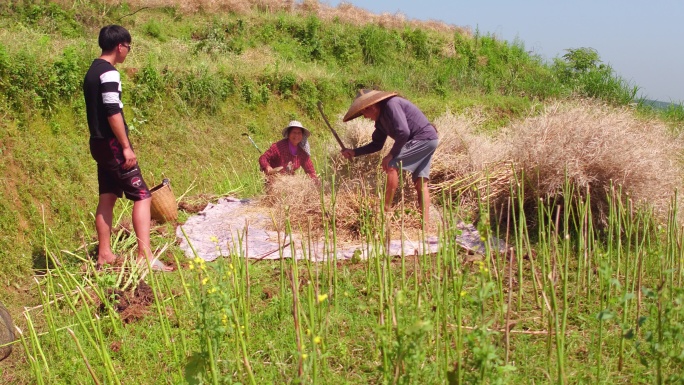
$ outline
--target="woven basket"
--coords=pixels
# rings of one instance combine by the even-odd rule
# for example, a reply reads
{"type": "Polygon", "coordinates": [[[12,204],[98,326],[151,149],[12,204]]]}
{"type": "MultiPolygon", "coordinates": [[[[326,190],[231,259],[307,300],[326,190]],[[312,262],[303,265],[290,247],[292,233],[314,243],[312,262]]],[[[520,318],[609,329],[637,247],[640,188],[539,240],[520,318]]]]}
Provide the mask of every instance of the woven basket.
{"type": "Polygon", "coordinates": [[[178,217],[177,204],[169,183],[168,179],[164,179],[164,181],[150,190],[152,195],[151,210],[151,218],[160,223],[168,221],[175,221],[178,217]]]}

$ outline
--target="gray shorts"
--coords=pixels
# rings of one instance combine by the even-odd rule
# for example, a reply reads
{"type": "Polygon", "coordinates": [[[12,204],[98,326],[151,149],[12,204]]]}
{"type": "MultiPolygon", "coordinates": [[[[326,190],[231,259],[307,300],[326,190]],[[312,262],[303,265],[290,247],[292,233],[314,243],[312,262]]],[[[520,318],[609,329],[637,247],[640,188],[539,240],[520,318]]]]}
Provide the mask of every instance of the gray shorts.
{"type": "Polygon", "coordinates": [[[411,171],[413,180],[420,178],[429,178],[431,162],[439,141],[437,138],[433,140],[412,140],[407,142],[402,148],[399,154],[389,162],[389,167],[399,169],[401,164],[401,169],[411,171]]]}

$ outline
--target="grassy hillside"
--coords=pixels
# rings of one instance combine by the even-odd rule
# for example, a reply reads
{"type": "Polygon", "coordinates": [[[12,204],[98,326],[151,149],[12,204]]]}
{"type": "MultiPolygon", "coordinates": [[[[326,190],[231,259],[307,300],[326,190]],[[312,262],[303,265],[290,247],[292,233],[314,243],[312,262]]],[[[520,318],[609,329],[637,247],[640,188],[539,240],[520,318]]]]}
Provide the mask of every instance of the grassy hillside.
{"type": "MultiPolygon", "coordinates": [[[[581,49],[551,64],[529,55],[521,42],[511,44],[453,26],[405,21],[398,17],[372,15],[347,5],[332,9],[314,2],[169,2],[159,6],[142,0],[123,3],[97,2],[53,2],[34,0],[0,4],[0,172],[3,182],[0,186],[0,259],[0,276],[12,276],[40,265],[46,235],[73,249],[92,239],[92,215],[96,202],[95,166],[88,152],[84,105],[80,89],[82,78],[92,59],[99,55],[96,39],[100,26],[112,23],[124,24],[133,34],[133,52],[119,68],[123,75],[125,112],[145,175],[151,185],[168,176],[178,194],[193,185],[192,194],[207,192],[220,194],[237,189],[244,197],[258,192],[256,152],[241,134],[248,133],[263,148],[275,139],[285,122],[296,118],[314,130],[313,149],[330,139],[314,106],[319,99],[336,123],[358,88],[368,87],[398,91],[421,106],[431,119],[447,111],[480,110],[486,118],[481,128],[490,131],[532,111],[539,103],[581,95],[602,98],[613,104],[630,103],[635,90],[599,63],[597,55],[588,65],[581,49]]],[[[320,169],[324,160],[315,159],[320,169]]]]}
{"type": "MultiPolygon", "coordinates": [[[[332,9],[316,2],[215,0],[47,1],[27,0],[0,3],[0,296],[18,327],[16,344],[3,344],[0,328],[0,361],[11,346],[14,352],[0,364],[0,383],[24,384],[305,383],[461,384],[482,383],[682,383],[684,342],[684,234],[681,230],[681,200],[670,194],[681,182],[679,133],[684,126],[684,111],[680,105],[661,110],[633,98],[639,88],[620,79],[593,49],[568,47],[565,55],[549,63],[529,55],[521,42],[510,44],[454,26],[369,13],[347,5],[332,9]],[[206,194],[251,196],[263,192],[256,151],[243,134],[248,133],[262,149],[275,140],[288,120],[299,119],[313,131],[312,151],[323,184],[336,177],[336,195],[303,180],[321,205],[305,201],[306,189],[282,189],[289,202],[270,212],[286,225],[310,229],[316,220],[327,243],[338,245],[346,225],[371,256],[344,261],[248,260],[238,248],[210,263],[185,257],[169,227],[155,228],[152,241],[158,255],[179,268],[173,273],[148,274],[127,265],[97,271],[86,262],[94,242],[92,215],[97,200],[95,165],[89,154],[81,79],[97,54],[96,36],[101,25],[121,23],[133,33],[133,51],[121,66],[125,112],[140,162],[150,185],[170,177],[175,193],[206,203],[206,194]],[[371,125],[361,119],[343,125],[340,118],[360,86],[397,91],[417,103],[442,130],[432,170],[435,203],[442,215],[438,253],[387,257],[385,236],[407,229],[417,214],[408,204],[387,217],[375,212],[376,184],[353,183],[383,177],[373,156],[349,163],[330,160],[334,143],[315,107],[318,100],[349,143],[365,142],[371,125]],[[492,258],[467,253],[453,241],[469,233],[455,219],[478,211],[476,240],[505,237],[510,247],[503,253],[486,251],[492,258]]],[[[131,204],[119,203],[115,223],[115,252],[127,255],[135,250],[135,239],[127,235],[131,204]]]]}

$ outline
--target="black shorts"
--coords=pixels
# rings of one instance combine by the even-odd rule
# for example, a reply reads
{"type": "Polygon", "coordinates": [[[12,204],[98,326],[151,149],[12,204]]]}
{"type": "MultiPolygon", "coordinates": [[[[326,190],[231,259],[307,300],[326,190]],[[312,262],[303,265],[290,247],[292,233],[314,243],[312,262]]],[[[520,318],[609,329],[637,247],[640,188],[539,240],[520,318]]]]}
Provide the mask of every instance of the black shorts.
{"type": "Polygon", "coordinates": [[[97,167],[99,190],[99,195],[110,193],[114,194],[120,198],[124,194],[129,199],[133,201],[140,201],[151,197],[150,191],[143,178],[138,164],[128,170],[122,169],[125,162],[123,154],[123,149],[116,138],[106,139],[100,139],[90,138],[90,151],[93,158],[97,163],[97,167]]]}

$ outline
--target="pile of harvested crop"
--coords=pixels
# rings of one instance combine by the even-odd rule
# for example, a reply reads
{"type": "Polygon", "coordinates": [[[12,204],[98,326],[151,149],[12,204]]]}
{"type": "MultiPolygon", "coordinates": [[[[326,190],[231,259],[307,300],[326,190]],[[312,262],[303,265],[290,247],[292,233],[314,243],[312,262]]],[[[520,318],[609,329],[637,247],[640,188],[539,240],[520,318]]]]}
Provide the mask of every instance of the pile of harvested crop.
{"type": "MultiPolygon", "coordinates": [[[[683,145],[663,123],[638,117],[630,108],[615,108],[593,101],[580,100],[575,102],[553,103],[542,109],[540,113],[516,122],[494,134],[484,133],[478,130],[484,119],[476,112],[462,115],[446,114],[435,120],[440,136],[440,144],[433,158],[430,183],[433,203],[440,202],[444,193],[472,215],[484,200],[505,212],[509,199],[524,191],[524,205],[532,219],[540,201],[577,202],[590,198],[593,218],[601,226],[608,214],[608,193],[630,199],[636,207],[649,207],[662,217],[666,212],[676,189],[682,186],[682,170],[678,157],[683,145]],[[563,197],[570,190],[573,197],[563,197]]],[[[332,225],[333,204],[338,233],[354,238],[363,234],[363,229],[370,220],[377,224],[384,188],[384,176],[379,163],[393,142],[389,138],[384,149],[378,153],[346,161],[339,154],[339,149],[331,145],[326,150],[335,182],[334,203],[330,183],[324,182],[323,191],[306,176],[276,178],[270,183],[263,201],[277,212],[281,228],[288,217],[297,228],[322,234],[326,225],[332,225]]],[[[395,196],[393,215],[389,217],[395,229],[403,219],[404,231],[421,230],[412,181],[404,180],[401,189],[395,196]]],[[[344,125],[343,140],[348,147],[355,148],[370,141],[374,123],[363,119],[356,119],[344,125]]],[[[438,223],[430,223],[432,230],[437,229],[438,223]]]]}

